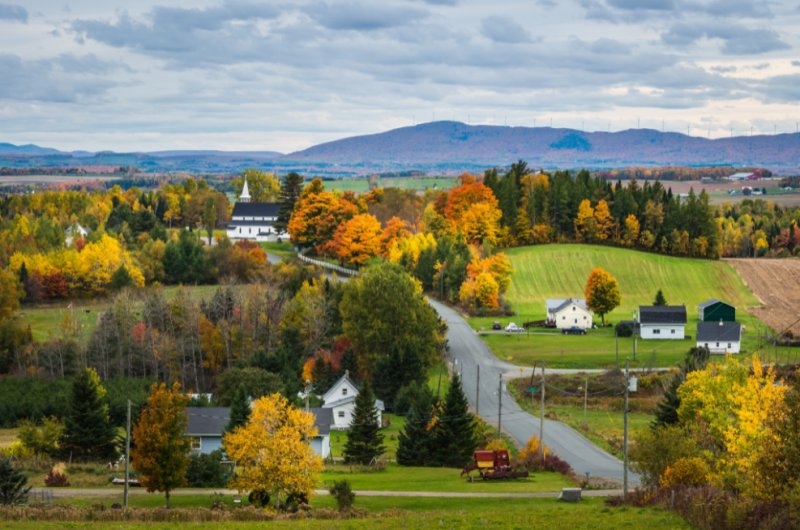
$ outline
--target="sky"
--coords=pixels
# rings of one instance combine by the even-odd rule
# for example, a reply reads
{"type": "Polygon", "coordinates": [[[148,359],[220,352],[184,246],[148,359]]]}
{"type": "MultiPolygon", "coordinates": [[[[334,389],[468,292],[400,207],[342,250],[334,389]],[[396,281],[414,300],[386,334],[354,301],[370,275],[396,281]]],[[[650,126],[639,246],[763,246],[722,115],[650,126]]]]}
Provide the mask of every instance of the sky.
{"type": "Polygon", "coordinates": [[[800,0],[751,1],[741,0],[282,0],[0,0],[0,141],[74,150],[150,151],[176,149],[269,150],[287,153],[328,141],[439,120],[455,120],[474,125],[543,126],[603,132],[647,128],[713,138],[757,134],[796,133],[800,122],[800,0]]]}

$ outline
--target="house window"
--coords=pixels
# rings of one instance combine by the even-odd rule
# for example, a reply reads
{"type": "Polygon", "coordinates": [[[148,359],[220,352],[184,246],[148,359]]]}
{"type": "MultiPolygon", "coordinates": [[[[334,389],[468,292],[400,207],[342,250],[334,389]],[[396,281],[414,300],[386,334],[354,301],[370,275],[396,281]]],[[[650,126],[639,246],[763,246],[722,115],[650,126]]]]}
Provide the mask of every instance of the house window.
{"type": "Polygon", "coordinates": [[[671,331],[671,334],[675,334],[675,330],[673,328],[671,331]]]}
{"type": "Polygon", "coordinates": [[[345,412],[343,411],[338,411],[337,415],[338,415],[339,418],[344,418],[345,416],[345,412]]]}
{"type": "Polygon", "coordinates": [[[200,451],[202,446],[201,439],[200,437],[196,436],[192,436],[191,439],[191,450],[194,451],[200,451]]]}
{"type": "Polygon", "coordinates": [[[733,344],[729,343],[727,345],[728,349],[731,349],[732,345],[733,344]]]}
{"type": "Polygon", "coordinates": [[[717,349],[719,347],[720,345],[720,344],[718,341],[716,344],[717,349]]]}
{"type": "Polygon", "coordinates": [[[343,388],[342,389],[342,394],[343,396],[347,395],[347,393],[348,389],[345,387],[343,388]]]}
{"type": "Polygon", "coordinates": [[[708,343],[705,343],[704,346],[707,350],[709,347],[708,343]]]}
{"type": "Polygon", "coordinates": [[[660,334],[661,330],[659,329],[653,329],[653,334],[656,335],[660,334]]]}

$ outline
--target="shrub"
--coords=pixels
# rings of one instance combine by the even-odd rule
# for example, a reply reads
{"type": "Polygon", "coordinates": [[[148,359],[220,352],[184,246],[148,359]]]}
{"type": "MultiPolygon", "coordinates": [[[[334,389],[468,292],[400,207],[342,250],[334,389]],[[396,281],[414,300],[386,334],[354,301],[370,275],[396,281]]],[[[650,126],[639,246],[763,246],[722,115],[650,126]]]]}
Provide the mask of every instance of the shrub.
{"type": "Polygon", "coordinates": [[[70,485],[66,471],[66,466],[62,461],[54,465],[50,470],[44,480],[45,485],[51,487],[66,487],[70,485]]]}
{"type": "Polygon", "coordinates": [[[227,483],[227,469],[222,463],[222,455],[220,451],[215,451],[209,454],[191,455],[189,461],[186,476],[188,487],[224,487],[227,483]]]}
{"type": "Polygon", "coordinates": [[[664,488],[669,488],[681,485],[684,486],[701,486],[707,484],[710,473],[710,469],[707,463],[699,457],[686,457],[677,459],[673,464],[667,467],[659,479],[660,486],[664,488]]]}
{"type": "Polygon", "coordinates": [[[634,323],[631,321],[622,321],[615,325],[616,335],[619,337],[631,337],[634,332],[634,323]]]}
{"type": "Polygon", "coordinates": [[[353,505],[355,497],[355,493],[353,492],[349,481],[345,480],[335,481],[333,485],[329,490],[331,495],[335,497],[339,511],[347,511],[351,509],[353,505]]]}

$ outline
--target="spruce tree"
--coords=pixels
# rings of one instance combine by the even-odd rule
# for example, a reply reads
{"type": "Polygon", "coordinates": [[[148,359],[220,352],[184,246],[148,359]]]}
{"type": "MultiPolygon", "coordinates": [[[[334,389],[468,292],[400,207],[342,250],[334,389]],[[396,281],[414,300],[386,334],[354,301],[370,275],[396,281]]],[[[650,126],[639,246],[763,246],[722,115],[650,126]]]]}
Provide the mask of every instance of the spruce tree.
{"type": "Polygon", "coordinates": [[[287,231],[288,224],[291,218],[295,204],[301,195],[303,188],[303,177],[295,172],[291,172],[284,177],[281,186],[279,196],[279,209],[277,219],[275,226],[279,233],[287,231]]]}
{"type": "Polygon", "coordinates": [[[245,385],[240,383],[237,387],[231,403],[229,422],[226,427],[226,431],[230,432],[241,425],[246,424],[249,419],[251,410],[248,393],[245,385]]]}
{"type": "Polygon", "coordinates": [[[27,500],[31,486],[27,486],[27,477],[14,467],[9,458],[2,458],[0,461],[0,505],[13,505],[24,504],[27,500]]]}
{"type": "Polygon", "coordinates": [[[653,302],[654,307],[655,306],[664,306],[668,305],[666,300],[661,289],[659,289],[657,293],[653,302]]]}
{"type": "Polygon", "coordinates": [[[368,464],[374,459],[384,453],[383,436],[377,421],[377,409],[375,403],[375,397],[368,382],[364,382],[355,401],[355,407],[344,450],[345,463],[356,463],[364,465],[368,464]]]}
{"type": "Polygon", "coordinates": [[[469,409],[467,399],[464,393],[458,374],[454,374],[434,431],[434,445],[437,465],[461,468],[471,461],[474,452],[478,445],[474,418],[469,409]]]}
{"type": "Polygon", "coordinates": [[[115,430],[110,421],[109,406],[105,398],[106,390],[101,384],[98,374],[91,368],[86,368],[77,376],[72,385],[69,407],[64,420],[64,428],[61,443],[63,454],[83,461],[96,460],[105,460],[113,458],[116,452],[115,443],[115,430]]]}
{"type": "Polygon", "coordinates": [[[400,465],[413,466],[421,466],[428,465],[431,461],[431,453],[434,446],[433,433],[431,426],[435,402],[432,392],[426,385],[419,385],[419,390],[416,395],[412,397],[404,428],[400,433],[398,438],[397,461],[400,465]]]}

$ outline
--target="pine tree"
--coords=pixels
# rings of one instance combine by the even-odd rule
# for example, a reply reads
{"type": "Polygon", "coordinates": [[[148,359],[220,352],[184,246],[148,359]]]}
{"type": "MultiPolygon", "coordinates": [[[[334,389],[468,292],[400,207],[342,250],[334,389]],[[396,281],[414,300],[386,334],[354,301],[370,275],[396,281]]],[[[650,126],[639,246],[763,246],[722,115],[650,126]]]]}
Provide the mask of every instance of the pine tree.
{"type": "Polygon", "coordinates": [[[9,458],[2,458],[0,461],[0,505],[13,505],[24,504],[27,500],[31,486],[26,486],[27,482],[27,477],[14,467],[9,458]]]}
{"type": "Polygon", "coordinates": [[[280,189],[279,198],[279,209],[275,228],[279,233],[283,233],[287,232],[288,224],[293,212],[295,204],[299,198],[303,189],[303,177],[295,172],[291,172],[285,176],[280,189]]]}
{"type": "Polygon", "coordinates": [[[230,415],[229,422],[226,427],[226,432],[230,432],[242,425],[246,424],[250,417],[251,409],[248,393],[246,388],[243,384],[239,384],[231,402],[230,415]]]}
{"type": "Polygon", "coordinates": [[[68,412],[64,418],[64,428],[61,444],[64,455],[81,460],[105,460],[113,458],[116,452],[115,443],[116,434],[113,426],[110,421],[109,406],[105,398],[106,390],[101,384],[99,376],[93,368],[85,368],[73,382],[68,412]]]}
{"type": "Polygon", "coordinates": [[[355,463],[366,465],[384,453],[383,436],[377,421],[377,411],[374,394],[369,383],[365,381],[355,401],[355,407],[344,450],[345,463],[355,463]]]}
{"type": "Polygon", "coordinates": [[[668,304],[665,298],[661,289],[660,288],[656,294],[653,304],[655,306],[664,306],[668,305],[668,304]]]}
{"type": "Polygon", "coordinates": [[[406,418],[405,425],[398,438],[397,459],[398,464],[409,466],[421,466],[428,465],[431,460],[431,453],[434,446],[432,422],[435,400],[433,395],[427,385],[420,385],[418,393],[412,398],[410,408],[406,418]]]}
{"type": "Polygon", "coordinates": [[[472,455],[478,444],[476,436],[475,424],[473,415],[469,412],[468,403],[458,375],[454,374],[434,431],[434,443],[437,464],[448,467],[463,467],[472,459],[472,455]]]}

